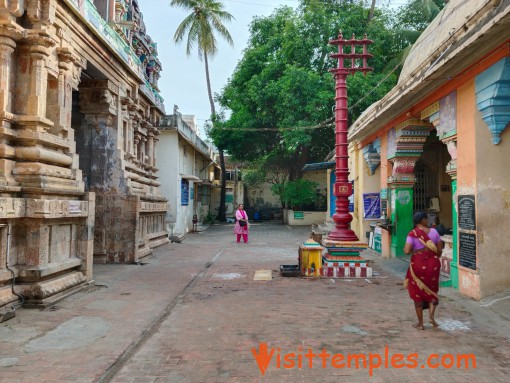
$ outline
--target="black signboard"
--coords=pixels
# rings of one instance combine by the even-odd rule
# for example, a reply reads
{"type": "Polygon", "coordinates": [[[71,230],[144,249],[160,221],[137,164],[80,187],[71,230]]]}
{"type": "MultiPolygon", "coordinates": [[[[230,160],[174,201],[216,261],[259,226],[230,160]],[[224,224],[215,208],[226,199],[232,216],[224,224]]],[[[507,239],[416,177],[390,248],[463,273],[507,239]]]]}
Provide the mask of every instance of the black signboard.
{"type": "Polygon", "coordinates": [[[471,230],[476,230],[475,202],[475,195],[458,195],[458,221],[460,229],[471,230]]]}
{"type": "Polygon", "coordinates": [[[464,267],[474,270],[476,270],[476,234],[467,233],[459,232],[459,264],[464,267]]]}

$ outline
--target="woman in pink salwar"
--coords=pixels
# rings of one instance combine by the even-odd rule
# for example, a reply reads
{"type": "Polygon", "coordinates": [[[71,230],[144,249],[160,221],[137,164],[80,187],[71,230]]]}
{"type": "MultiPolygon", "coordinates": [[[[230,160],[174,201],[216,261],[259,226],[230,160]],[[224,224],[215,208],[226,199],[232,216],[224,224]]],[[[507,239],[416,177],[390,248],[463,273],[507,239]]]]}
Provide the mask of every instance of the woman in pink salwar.
{"type": "Polygon", "coordinates": [[[234,232],[237,236],[237,243],[240,243],[241,234],[242,235],[244,243],[248,243],[248,234],[249,230],[248,217],[246,213],[243,208],[244,208],[243,204],[240,204],[235,214],[236,220],[234,228],[234,232]]]}

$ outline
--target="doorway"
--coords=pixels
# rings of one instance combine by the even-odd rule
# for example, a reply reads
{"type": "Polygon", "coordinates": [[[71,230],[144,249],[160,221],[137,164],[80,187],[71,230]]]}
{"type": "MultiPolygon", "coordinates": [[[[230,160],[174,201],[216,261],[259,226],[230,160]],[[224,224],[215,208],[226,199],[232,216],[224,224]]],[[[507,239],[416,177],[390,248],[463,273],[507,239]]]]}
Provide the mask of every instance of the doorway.
{"type": "Polygon", "coordinates": [[[453,225],[452,218],[452,201],[451,178],[446,172],[446,166],[451,159],[446,146],[438,137],[435,129],[430,134],[425,143],[422,154],[416,163],[414,175],[416,180],[414,187],[414,211],[423,211],[429,214],[429,225],[434,225],[438,221],[443,224],[446,229],[451,229],[453,225]]]}

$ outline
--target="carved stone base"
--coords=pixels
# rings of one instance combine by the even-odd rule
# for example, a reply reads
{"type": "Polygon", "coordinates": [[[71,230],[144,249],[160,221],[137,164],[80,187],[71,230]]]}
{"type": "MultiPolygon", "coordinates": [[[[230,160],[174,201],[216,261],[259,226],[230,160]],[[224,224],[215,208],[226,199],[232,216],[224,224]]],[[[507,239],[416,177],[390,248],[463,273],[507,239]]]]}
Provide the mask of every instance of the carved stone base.
{"type": "Polygon", "coordinates": [[[17,301],[18,299],[17,295],[12,294],[11,285],[9,284],[0,288],[0,307],[6,306],[17,301]]]}
{"type": "Polygon", "coordinates": [[[47,280],[28,284],[18,284],[20,293],[25,298],[25,307],[44,307],[52,304],[70,295],[75,293],[88,285],[86,278],[81,272],[75,272],[47,280]]]}
{"type": "Polygon", "coordinates": [[[138,248],[137,255],[135,262],[139,262],[144,259],[150,258],[151,257],[153,253],[152,248],[148,247],[147,245],[143,245],[143,246],[138,248]]]}

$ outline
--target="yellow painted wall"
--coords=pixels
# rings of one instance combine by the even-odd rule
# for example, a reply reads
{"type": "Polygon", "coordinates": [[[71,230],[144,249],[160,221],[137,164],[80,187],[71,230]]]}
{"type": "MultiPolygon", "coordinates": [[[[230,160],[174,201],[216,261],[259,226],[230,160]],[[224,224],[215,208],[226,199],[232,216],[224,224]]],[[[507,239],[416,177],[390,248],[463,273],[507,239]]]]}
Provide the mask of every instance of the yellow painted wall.
{"type": "Polygon", "coordinates": [[[363,222],[362,217],[359,213],[360,211],[359,206],[361,185],[363,181],[360,175],[362,173],[362,169],[359,168],[362,166],[362,161],[359,160],[360,155],[362,159],[361,151],[357,149],[357,146],[350,142],[349,147],[349,179],[354,181],[354,211],[350,214],[354,218],[351,222],[351,228],[355,233],[361,241],[364,241],[363,222]]]}
{"type": "MultiPolygon", "coordinates": [[[[380,181],[381,189],[389,187],[387,183],[388,178],[391,174],[391,168],[389,165],[387,158],[387,134],[384,134],[380,137],[381,141],[381,163],[379,168],[380,170],[380,181]]],[[[391,253],[391,237],[390,233],[386,230],[382,230],[382,257],[390,257],[391,253]]],[[[389,218],[390,214],[388,210],[386,214],[389,218]]],[[[388,201],[388,207],[390,206],[389,199],[388,201]]]]}
{"type": "Polygon", "coordinates": [[[373,175],[369,175],[363,157],[362,151],[360,149],[358,159],[359,157],[359,185],[357,193],[358,208],[357,213],[357,217],[359,217],[359,231],[358,235],[360,240],[368,243],[366,236],[366,232],[370,231],[370,225],[379,221],[377,220],[364,220],[364,213],[363,194],[368,193],[380,193],[381,187],[380,185],[381,181],[381,170],[380,165],[375,171],[373,175]]]}

